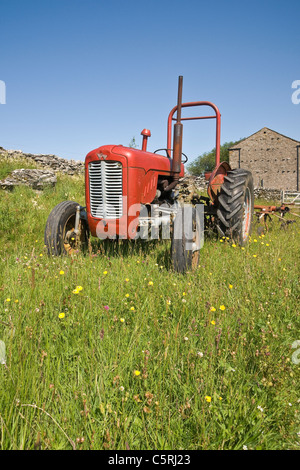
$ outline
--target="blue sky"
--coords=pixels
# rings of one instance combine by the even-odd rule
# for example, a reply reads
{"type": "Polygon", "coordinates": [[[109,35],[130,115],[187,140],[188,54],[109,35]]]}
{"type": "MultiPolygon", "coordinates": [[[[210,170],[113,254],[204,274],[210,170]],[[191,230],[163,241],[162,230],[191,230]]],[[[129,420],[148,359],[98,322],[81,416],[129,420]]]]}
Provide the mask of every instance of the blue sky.
{"type": "MultiPolygon", "coordinates": [[[[221,143],[247,136],[266,126],[300,141],[300,106],[292,103],[292,81],[300,80],[299,1],[243,1],[149,0],[145,2],[133,0],[122,1],[116,0],[0,0],[0,79],[6,83],[6,104],[0,104],[0,146],[32,153],[51,153],[62,157],[83,160],[88,151],[105,144],[128,144],[134,136],[137,144],[141,144],[140,132],[144,128],[150,128],[152,135],[147,146],[150,151],[166,146],[166,124],[169,111],[176,104],[178,76],[183,75],[183,101],[209,100],[219,107],[222,117],[221,143]]],[[[191,160],[214,146],[214,120],[189,122],[184,124],[183,150],[191,160]]]]}

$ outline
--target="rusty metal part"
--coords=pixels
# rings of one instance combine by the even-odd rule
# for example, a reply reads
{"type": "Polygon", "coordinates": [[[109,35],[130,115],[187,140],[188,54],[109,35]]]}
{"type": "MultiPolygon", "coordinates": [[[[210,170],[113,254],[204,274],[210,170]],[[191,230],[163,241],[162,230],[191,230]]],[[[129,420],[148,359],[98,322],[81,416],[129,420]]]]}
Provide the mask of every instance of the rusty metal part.
{"type": "Polygon", "coordinates": [[[207,192],[212,202],[214,202],[217,198],[219,192],[220,192],[222,184],[224,183],[224,178],[231,169],[230,165],[226,162],[222,162],[217,166],[211,174],[210,174],[208,187],[207,192]]]}
{"type": "Polygon", "coordinates": [[[178,181],[181,168],[182,143],[183,130],[183,126],[181,122],[182,95],[183,77],[179,75],[178,88],[178,95],[176,123],[174,124],[173,147],[173,156],[172,169],[174,181],[178,181]]]}

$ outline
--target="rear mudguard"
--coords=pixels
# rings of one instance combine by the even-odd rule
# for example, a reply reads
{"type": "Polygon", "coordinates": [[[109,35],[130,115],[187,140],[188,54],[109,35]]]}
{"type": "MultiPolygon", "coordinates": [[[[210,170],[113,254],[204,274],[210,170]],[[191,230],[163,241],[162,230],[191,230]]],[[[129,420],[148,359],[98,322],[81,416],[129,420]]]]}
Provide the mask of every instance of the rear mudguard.
{"type": "Polygon", "coordinates": [[[209,181],[207,191],[208,195],[211,200],[212,203],[216,202],[219,193],[221,189],[221,187],[224,182],[224,178],[231,169],[231,168],[228,162],[221,162],[213,171],[211,174],[206,174],[206,178],[209,177],[209,181]]]}

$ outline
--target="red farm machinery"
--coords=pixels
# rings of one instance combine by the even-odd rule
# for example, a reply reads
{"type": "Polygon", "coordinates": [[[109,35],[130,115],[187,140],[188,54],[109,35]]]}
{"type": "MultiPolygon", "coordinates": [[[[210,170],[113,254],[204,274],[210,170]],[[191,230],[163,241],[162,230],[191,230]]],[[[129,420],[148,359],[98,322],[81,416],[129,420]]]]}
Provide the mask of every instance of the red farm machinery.
{"type": "Polygon", "coordinates": [[[90,235],[102,239],[148,239],[150,231],[154,238],[171,238],[171,256],[173,268],[180,273],[190,270],[199,264],[199,252],[202,246],[204,230],[212,227],[220,237],[228,237],[243,246],[247,243],[251,230],[254,204],[253,181],[251,172],[241,169],[232,169],[228,162],[220,162],[220,136],[221,116],[217,106],[208,101],[182,102],[182,91],[183,77],[179,76],[177,105],[170,111],[167,122],[167,147],[153,152],[147,151],[147,142],[151,134],[146,128],[142,132],[142,149],[127,147],[120,145],[104,145],[88,153],[85,159],[85,190],[86,208],[73,201],[63,201],[53,209],[48,218],[45,230],[45,244],[50,255],[70,254],[87,244],[90,235]],[[187,159],[182,152],[183,128],[183,121],[196,119],[216,119],[216,152],[215,167],[209,176],[207,196],[200,196],[201,203],[193,206],[181,205],[178,196],[179,181],[184,175],[184,165],[187,159]],[[207,116],[182,117],[182,109],[192,107],[210,108],[213,113],[207,116]]]}

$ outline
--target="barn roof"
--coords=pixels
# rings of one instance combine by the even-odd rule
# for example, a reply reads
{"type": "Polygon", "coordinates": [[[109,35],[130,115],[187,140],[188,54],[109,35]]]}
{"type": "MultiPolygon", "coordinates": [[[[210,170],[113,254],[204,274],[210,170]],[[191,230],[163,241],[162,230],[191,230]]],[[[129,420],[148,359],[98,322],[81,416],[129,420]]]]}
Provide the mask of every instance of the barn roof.
{"type": "Polygon", "coordinates": [[[300,144],[300,141],[298,141],[280,133],[271,129],[267,127],[265,127],[243,139],[236,144],[229,148],[229,150],[236,149],[238,149],[241,144],[250,138],[251,138],[257,134],[261,133],[263,131],[267,130],[273,133],[290,140],[298,144],[300,144]]]}

